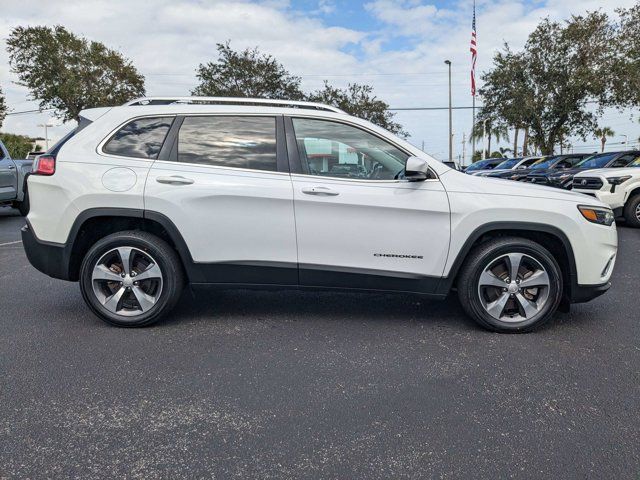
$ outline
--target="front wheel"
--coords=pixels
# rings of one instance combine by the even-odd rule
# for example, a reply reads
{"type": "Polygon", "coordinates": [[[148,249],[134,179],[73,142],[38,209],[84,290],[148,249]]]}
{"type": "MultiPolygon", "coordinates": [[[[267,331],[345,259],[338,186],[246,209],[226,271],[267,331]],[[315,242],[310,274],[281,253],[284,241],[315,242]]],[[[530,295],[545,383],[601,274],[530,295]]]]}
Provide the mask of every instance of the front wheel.
{"type": "Polygon", "coordinates": [[[466,313],[484,327],[497,332],[527,332],[539,327],[550,319],[557,309],[562,297],[562,276],[557,262],[549,252],[538,243],[523,238],[509,237],[489,240],[475,248],[468,256],[458,278],[458,293],[460,301],[466,313]]]}
{"type": "Polygon", "coordinates": [[[175,251],[165,242],[152,234],[136,231],[126,231],[112,234],[99,241],[90,248],[82,263],[80,271],[80,287],[85,302],[96,315],[108,323],[119,326],[129,327],[150,325],[158,320],[176,304],[181,294],[184,283],[184,278],[180,261],[175,251]]]}
{"type": "Polygon", "coordinates": [[[626,204],[624,210],[624,215],[627,225],[636,228],[640,228],[640,194],[637,194],[629,199],[626,204]]]}

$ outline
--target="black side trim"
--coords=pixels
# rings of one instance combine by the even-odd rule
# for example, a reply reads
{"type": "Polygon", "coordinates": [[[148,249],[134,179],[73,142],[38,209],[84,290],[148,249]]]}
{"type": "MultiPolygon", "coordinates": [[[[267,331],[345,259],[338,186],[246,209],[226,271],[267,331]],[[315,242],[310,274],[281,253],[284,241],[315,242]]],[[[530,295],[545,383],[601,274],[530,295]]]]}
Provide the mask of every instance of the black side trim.
{"type": "Polygon", "coordinates": [[[308,265],[300,264],[299,273],[300,285],[304,288],[330,288],[363,290],[408,292],[431,295],[446,296],[436,291],[441,278],[395,272],[389,272],[365,269],[357,269],[338,267],[308,265]]]}
{"type": "Polygon", "coordinates": [[[280,115],[276,117],[276,147],[277,171],[280,172],[289,173],[290,169],[285,135],[285,130],[284,117],[280,115]]]}
{"type": "Polygon", "coordinates": [[[177,116],[174,120],[170,129],[166,136],[158,156],[158,160],[173,161],[177,161],[177,148],[178,134],[181,126],[184,120],[184,116],[177,116]]]}
{"type": "Polygon", "coordinates": [[[572,247],[568,238],[560,229],[551,225],[545,224],[522,222],[493,222],[481,226],[474,231],[467,239],[463,247],[458,254],[447,277],[443,277],[437,289],[437,293],[446,294],[450,291],[460,268],[474,244],[481,237],[490,232],[499,231],[516,234],[520,231],[530,231],[550,234],[558,238],[562,243],[567,253],[569,261],[569,274],[571,291],[578,287],[575,259],[572,247]]]}
{"type": "Polygon", "coordinates": [[[287,151],[288,155],[290,170],[291,174],[298,173],[303,173],[302,166],[295,136],[295,133],[291,117],[287,116],[284,119],[285,130],[287,151]]]}

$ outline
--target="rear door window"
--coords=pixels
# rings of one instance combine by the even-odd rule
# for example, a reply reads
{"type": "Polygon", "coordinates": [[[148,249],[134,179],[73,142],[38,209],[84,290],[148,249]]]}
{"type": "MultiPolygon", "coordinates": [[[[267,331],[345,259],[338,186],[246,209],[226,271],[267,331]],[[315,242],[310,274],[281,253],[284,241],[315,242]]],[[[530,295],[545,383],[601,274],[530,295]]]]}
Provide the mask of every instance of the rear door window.
{"type": "Polygon", "coordinates": [[[136,119],[128,123],[117,131],[109,141],[104,145],[103,152],[114,155],[139,158],[152,159],[157,159],[164,141],[173,121],[173,117],[151,117],[136,119]]]}
{"type": "Polygon", "coordinates": [[[268,171],[277,171],[276,140],[276,122],[275,117],[230,116],[194,116],[185,118],[178,135],[178,161],[196,164],[268,171]]]}

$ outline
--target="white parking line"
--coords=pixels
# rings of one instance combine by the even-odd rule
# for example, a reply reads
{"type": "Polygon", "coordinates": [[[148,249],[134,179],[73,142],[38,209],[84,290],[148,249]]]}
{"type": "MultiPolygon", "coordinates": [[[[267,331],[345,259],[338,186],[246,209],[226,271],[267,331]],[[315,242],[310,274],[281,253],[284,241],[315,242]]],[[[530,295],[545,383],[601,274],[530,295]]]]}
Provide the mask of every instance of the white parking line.
{"type": "Polygon", "coordinates": [[[0,243],[0,247],[10,245],[21,243],[23,243],[20,240],[18,241],[16,241],[4,243],[0,243]]]}

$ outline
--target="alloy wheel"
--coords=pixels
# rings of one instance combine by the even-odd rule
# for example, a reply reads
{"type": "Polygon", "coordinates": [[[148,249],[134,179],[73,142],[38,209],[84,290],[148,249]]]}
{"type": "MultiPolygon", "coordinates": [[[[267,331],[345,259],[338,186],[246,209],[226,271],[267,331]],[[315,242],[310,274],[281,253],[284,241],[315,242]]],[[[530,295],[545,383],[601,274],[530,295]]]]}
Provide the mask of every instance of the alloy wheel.
{"type": "Polygon", "coordinates": [[[488,263],[480,276],[478,284],[478,293],[484,310],[495,319],[505,322],[520,322],[530,319],[541,311],[549,297],[551,281],[548,273],[541,263],[529,255],[521,253],[509,253],[496,258],[488,263]]]}
{"type": "Polygon", "coordinates": [[[162,293],[163,281],[161,268],[149,253],[137,248],[129,246],[122,246],[110,250],[101,256],[93,268],[91,281],[94,294],[101,304],[109,311],[115,314],[130,317],[140,315],[151,309],[158,301],[162,293]]]}

